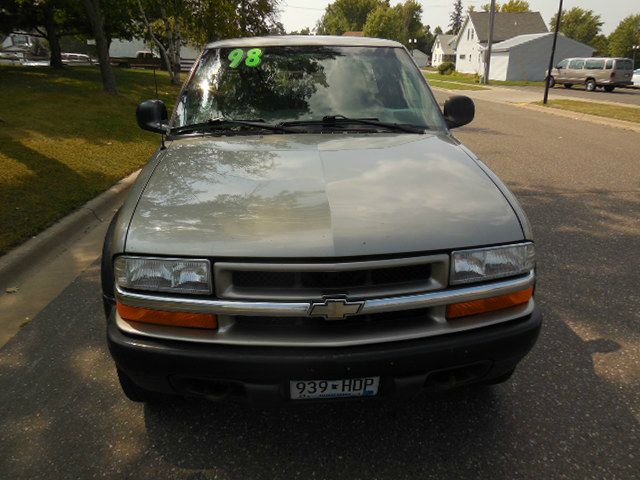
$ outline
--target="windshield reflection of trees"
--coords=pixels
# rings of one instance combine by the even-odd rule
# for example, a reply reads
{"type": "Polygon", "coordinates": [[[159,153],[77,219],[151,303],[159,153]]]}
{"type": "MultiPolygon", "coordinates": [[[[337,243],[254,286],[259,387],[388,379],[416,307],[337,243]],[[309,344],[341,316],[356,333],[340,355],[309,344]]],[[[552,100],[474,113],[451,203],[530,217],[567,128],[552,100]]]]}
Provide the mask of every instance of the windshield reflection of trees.
{"type": "Polygon", "coordinates": [[[195,77],[183,95],[181,101],[186,110],[179,124],[191,124],[222,116],[226,118],[246,119],[269,118],[298,118],[309,113],[309,99],[317,92],[319,87],[328,88],[324,62],[342,55],[338,50],[326,47],[319,46],[300,49],[285,47],[265,49],[261,64],[254,69],[243,64],[234,69],[228,67],[226,59],[231,49],[222,49],[218,52],[211,52],[209,57],[202,60],[202,65],[195,77]]]}

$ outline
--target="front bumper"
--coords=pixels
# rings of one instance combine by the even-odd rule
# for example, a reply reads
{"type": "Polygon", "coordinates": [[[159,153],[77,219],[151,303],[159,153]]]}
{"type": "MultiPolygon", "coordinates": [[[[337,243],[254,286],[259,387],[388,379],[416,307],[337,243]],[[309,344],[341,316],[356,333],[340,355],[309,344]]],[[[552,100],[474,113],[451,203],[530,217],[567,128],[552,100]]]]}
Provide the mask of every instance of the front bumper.
{"type": "Polygon", "coordinates": [[[535,308],[532,313],[518,319],[477,329],[415,340],[332,348],[269,347],[208,344],[133,336],[123,332],[116,326],[114,310],[110,315],[108,323],[108,345],[117,366],[142,388],[158,392],[189,395],[224,396],[260,403],[277,403],[290,401],[288,387],[290,380],[356,378],[370,376],[381,376],[379,395],[389,395],[402,390],[439,389],[498,378],[511,371],[534,345],[541,327],[542,314],[535,308]]]}

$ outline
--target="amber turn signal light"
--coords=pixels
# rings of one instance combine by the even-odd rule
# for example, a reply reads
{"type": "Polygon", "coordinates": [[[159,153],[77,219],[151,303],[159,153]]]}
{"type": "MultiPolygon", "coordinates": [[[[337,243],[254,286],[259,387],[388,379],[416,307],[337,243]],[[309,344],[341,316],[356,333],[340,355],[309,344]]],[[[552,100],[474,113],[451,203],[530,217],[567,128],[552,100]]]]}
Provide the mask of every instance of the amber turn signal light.
{"type": "Polygon", "coordinates": [[[117,302],[117,310],[121,318],[125,320],[154,324],[181,327],[208,329],[215,329],[218,327],[216,314],[164,311],[130,306],[117,302]]]}
{"type": "Polygon", "coordinates": [[[524,290],[519,291],[504,295],[471,301],[452,304],[447,306],[447,318],[451,319],[490,312],[507,308],[525,303],[529,301],[533,294],[533,286],[524,290]]]}

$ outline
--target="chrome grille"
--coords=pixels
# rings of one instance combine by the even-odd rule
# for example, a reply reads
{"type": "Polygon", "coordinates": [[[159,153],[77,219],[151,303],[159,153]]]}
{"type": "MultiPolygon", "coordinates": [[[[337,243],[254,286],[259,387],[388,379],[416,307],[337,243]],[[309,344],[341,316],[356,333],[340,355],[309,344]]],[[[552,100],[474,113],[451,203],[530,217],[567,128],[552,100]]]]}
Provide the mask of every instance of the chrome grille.
{"type": "Polygon", "coordinates": [[[351,299],[362,299],[424,292],[442,288],[446,285],[449,259],[447,255],[433,255],[417,257],[357,262],[329,263],[246,263],[216,262],[214,268],[216,295],[220,298],[263,300],[319,300],[326,297],[336,296],[347,297],[351,299]]]}

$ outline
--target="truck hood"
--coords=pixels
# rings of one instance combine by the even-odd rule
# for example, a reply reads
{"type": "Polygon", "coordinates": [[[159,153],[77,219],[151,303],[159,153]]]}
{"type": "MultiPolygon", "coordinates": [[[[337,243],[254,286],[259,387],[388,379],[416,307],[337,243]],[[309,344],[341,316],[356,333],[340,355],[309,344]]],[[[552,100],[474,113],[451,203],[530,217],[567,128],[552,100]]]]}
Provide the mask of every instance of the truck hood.
{"type": "Polygon", "coordinates": [[[340,257],[434,251],[523,240],[521,226],[510,204],[485,172],[449,137],[443,134],[410,135],[406,134],[299,135],[238,136],[225,138],[197,137],[172,142],[146,185],[131,219],[125,250],[135,253],[219,257],[340,257]]]}

